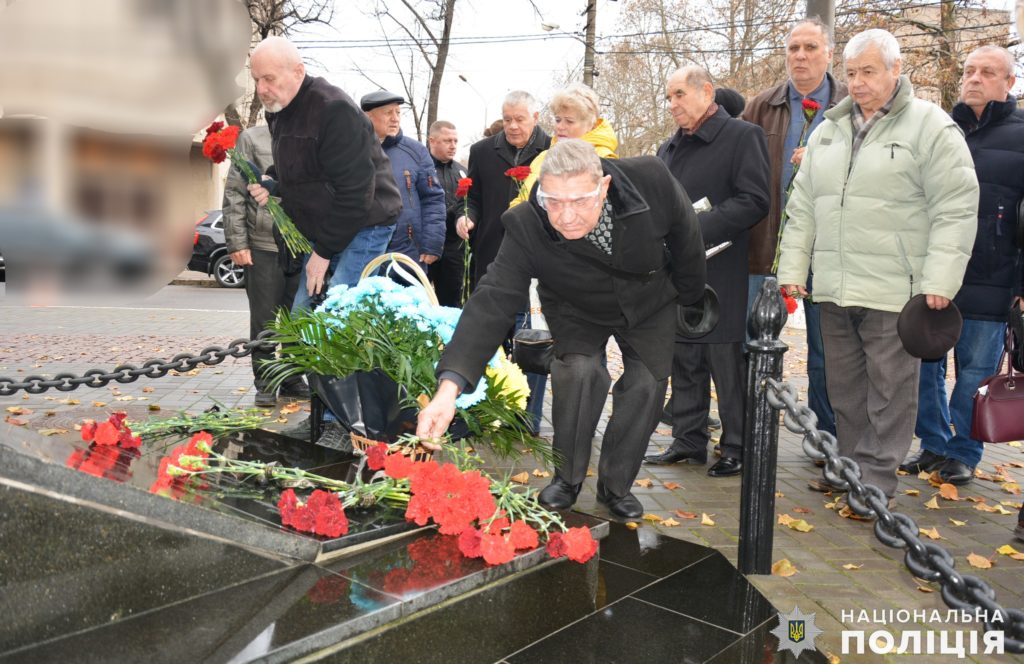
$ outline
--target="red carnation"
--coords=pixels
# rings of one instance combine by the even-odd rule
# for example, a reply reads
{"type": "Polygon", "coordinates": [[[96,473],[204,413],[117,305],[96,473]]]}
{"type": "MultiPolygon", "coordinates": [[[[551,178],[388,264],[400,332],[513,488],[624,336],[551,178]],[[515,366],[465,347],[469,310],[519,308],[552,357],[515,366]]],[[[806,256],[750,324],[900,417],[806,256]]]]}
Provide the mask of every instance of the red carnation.
{"type": "Polygon", "coordinates": [[[553,558],[557,558],[566,555],[567,550],[567,546],[564,540],[564,534],[559,532],[554,532],[549,535],[546,549],[549,555],[553,558]]]}
{"type": "Polygon", "coordinates": [[[505,171],[504,175],[508,176],[519,182],[525,181],[530,175],[532,171],[531,166],[516,166],[505,171]]]}
{"type": "Polygon", "coordinates": [[[597,542],[593,539],[589,528],[583,527],[575,527],[568,530],[562,538],[566,546],[566,555],[569,559],[580,563],[584,563],[590,559],[596,552],[598,547],[597,542]]]}
{"type": "Polygon", "coordinates": [[[468,194],[473,182],[472,178],[462,178],[458,180],[457,187],[455,194],[457,198],[465,198],[468,194]]]}
{"type": "Polygon", "coordinates": [[[821,107],[819,103],[814,100],[810,98],[804,98],[802,101],[802,108],[806,111],[812,111],[817,112],[821,107]]]}
{"type": "Polygon", "coordinates": [[[496,565],[505,563],[511,561],[515,555],[515,550],[512,544],[503,536],[499,534],[483,533],[480,539],[480,549],[485,562],[490,565],[496,565]]]}
{"type": "Polygon", "coordinates": [[[388,451],[388,445],[385,443],[378,443],[366,450],[367,466],[372,470],[376,471],[385,467],[385,462],[388,451]]]}
{"type": "Polygon", "coordinates": [[[81,427],[81,437],[84,442],[92,442],[95,437],[98,424],[92,420],[86,420],[81,427]]]}
{"type": "Polygon", "coordinates": [[[383,463],[383,467],[386,475],[394,479],[405,479],[410,475],[416,462],[411,458],[400,453],[394,453],[386,456],[383,463]]]}
{"type": "Polygon", "coordinates": [[[793,314],[797,310],[798,306],[796,299],[790,295],[788,293],[785,288],[780,288],[780,291],[784,300],[787,311],[789,314],[793,314]]]}
{"type": "Polygon", "coordinates": [[[215,121],[208,127],[205,132],[206,136],[217,133],[224,127],[224,123],[219,121],[215,121]]]}
{"type": "Polygon", "coordinates": [[[519,520],[512,523],[509,534],[509,540],[516,550],[525,549],[532,549],[538,547],[539,541],[537,532],[524,521],[519,520]]]}
{"type": "Polygon", "coordinates": [[[338,537],[347,533],[349,528],[348,521],[337,494],[330,492],[323,492],[328,494],[323,506],[316,512],[314,532],[320,535],[331,537],[338,537]]]}
{"type": "Polygon", "coordinates": [[[469,558],[478,558],[482,556],[481,547],[481,535],[480,531],[474,528],[466,528],[458,537],[458,547],[460,552],[465,556],[469,558]]]}
{"type": "Polygon", "coordinates": [[[295,511],[299,502],[293,489],[289,488],[281,494],[278,504],[278,508],[280,512],[282,525],[290,525],[295,511]]]}
{"type": "Polygon", "coordinates": [[[116,426],[110,422],[106,421],[99,424],[96,430],[94,441],[97,445],[116,445],[119,438],[119,432],[116,426]]]}

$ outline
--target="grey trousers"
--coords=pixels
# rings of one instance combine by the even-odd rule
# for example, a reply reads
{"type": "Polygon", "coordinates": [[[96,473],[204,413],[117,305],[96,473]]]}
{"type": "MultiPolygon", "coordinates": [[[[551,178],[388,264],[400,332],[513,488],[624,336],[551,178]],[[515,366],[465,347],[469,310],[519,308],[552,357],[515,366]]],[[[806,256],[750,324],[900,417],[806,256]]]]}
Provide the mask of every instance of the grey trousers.
{"type": "Polygon", "coordinates": [[[896,472],[911,446],[917,412],[920,360],[907,353],[897,333],[898,314],[861,307],[843,307],[827,302],[820,305],[821,325],[828,392],[835,412],[839,453],[859,463],[863,482],[877,485],[890,498],[895,495],[898,483],[896,472]]]}
{"type": "MultiPolygon", "coordinates": [[[[274,320],[278,308],[289,310],[294,299],[299,279],[298,273],[290,277],[285,276],[278,263],[276,252],[253,249],[251,252],[253,264],[246,267],[246,289],[250,310],[250,336],[254,337],[266,328],[267,323],[274,320]]],[[[251,357],[256,388],[263,390],[266,384],[260,366],[261,362],[273,358],[274,352],[254,351],[251,357]]]]}
{"type": "MultiPolygon", "coordinates": [[[[648,442],[656,427],[667,385],[667,379],[657,380],[632,349],[616,335],[624,360],[624,372],[612,389],[612,411],[602,440],[597,479],[608,493],[621,497],[628,493],[639,470],[648,442]]],[[[591,453],[592,442],[608,393],[611,378],[602,363],[604,352],[591,355],[569,354],[553,359],[551,364],[553,447],[559,456],[555,475],[571,485],[581,484],[586,476],[591,453]]]]}

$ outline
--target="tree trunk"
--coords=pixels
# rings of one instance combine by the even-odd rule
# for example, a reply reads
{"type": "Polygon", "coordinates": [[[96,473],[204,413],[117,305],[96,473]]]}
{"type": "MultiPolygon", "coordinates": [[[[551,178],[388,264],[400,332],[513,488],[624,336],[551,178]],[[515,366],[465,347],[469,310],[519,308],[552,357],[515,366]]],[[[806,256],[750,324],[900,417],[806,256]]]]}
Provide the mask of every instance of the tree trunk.
{"type": "Polygon", "coordinates": [[[427,123],[428,128],[436,121],[440,90],[449,50],[449,43],[452,27],[456,0],[445,0],[444,9],[442,35],[437,47],[437,52],[435,64],[431,77],[428,94],[427,123]]]}
{"type": "Polygon", "coordinates": [[[940,32],[936,39],[936,46],[938,50],[938,63],[940,104],[945,111],[951,111],[959,96],[960,65],[956,56],[955,44],[957,23],[954,0],[942,0],[940,8],[940,32]]]}

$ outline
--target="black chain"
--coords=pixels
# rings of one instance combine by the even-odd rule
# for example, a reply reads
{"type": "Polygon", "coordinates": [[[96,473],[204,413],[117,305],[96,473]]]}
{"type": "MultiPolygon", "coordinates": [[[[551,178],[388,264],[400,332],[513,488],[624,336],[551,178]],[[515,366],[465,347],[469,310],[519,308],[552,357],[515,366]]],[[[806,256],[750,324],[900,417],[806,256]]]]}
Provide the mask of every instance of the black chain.
{"type": "Polygon", "coordinates": [[[985,621],[986,631],[1003,631],[1004,647],[1007,652],[1024,653],[1024,611],[1017,609],[1005,609],[995,601],[996,592],[978,577],[961,574],[954,569],[954,557],[939,544],[923,542],[919,537],[919,527],[907,514],[890,512],[886,495],[878,487],[860,482],[861,472],[857,463],[850,458],[839,456],[836,438],[832,434],[816,429],[817,417],[807,405],[798,405],[796,389],[788,383],[768,378],[767,400],[774,409],[784,411],[783,425],[793,433],[803,434],[803,451],[812,459],[825,461],[824,477],[839,489],[849,492],[847,499],[850,509],[860,517],[876,517],[874,529],[877,538],[887,546],[906,549],[905,564],[915,576],[928,581],[938,581],[941,586],[941,596],[949,607],[963,611],[984,610],[989,617],[998,614],[999,621],[985,621]]]}
{"type": "Polygon", "coordinates": [[[267,329],[252,339],[237,339],[229,343],[227,347],[207,346],[198,355],[179,353],[168,362],[161,359],[149,359],[140,367],[130,364],[121,364],[109,372],[102,369],[89,369],[80,376],[71,373],[59,373],[49,380],[45,376],[32,375],[19,382],[7,377],[0,377],[0,396],[11,396],[22,390],[31,394],[40,394],[52,388],[62,392],[73,391],[79,387],[102,388],[112,381],[128,384],[142,377],[153,378],[163,377],[172,371],[183,372],[192,370],[201,365],[217,365],[229,357],[241,358],[252,354],[254,350],[262,349],[273,352],[277,345],[269,340],[275,333],[267,329]]]}

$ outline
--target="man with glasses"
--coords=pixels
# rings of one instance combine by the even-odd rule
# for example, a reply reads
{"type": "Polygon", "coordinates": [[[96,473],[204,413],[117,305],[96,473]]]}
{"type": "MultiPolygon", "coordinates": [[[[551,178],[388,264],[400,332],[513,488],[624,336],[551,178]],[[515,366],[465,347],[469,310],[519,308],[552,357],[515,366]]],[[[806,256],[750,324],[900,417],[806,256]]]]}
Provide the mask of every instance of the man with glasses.
{"type": "Polygon", "coordinates": [[[553,442],[557,456],[554,481],[539,494],[541,503],[559,510],[573,506],[587,474],[593,437],[612,381],[602,361],[607,340],[613,335],[622,351],[625,372],[612,389],[613,409],[602,440],[596,496],[616,517],[637,518],[644,508],[630,490],[659,415],[671,365],[678,304],[687,306],[702,299],[705,281],[704,243],[689,198],[657,157],[601,160],[589,143],[574,138],[558,142],[549,151],[527,205],[518,205],[504,214],[505,237],[494,261],[467,303],[457,329],[438,366],[439,386],[433,401],[420,413],[417,434],[428,439],[444,434],[455,413],[454,401],[462,390],[472,389],[518,312],[525,307],[531,279],[537,278],[542,306],[555,342],[551,365],[553,442]]]}

